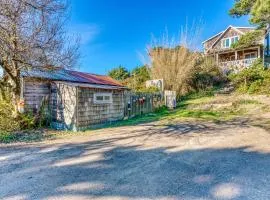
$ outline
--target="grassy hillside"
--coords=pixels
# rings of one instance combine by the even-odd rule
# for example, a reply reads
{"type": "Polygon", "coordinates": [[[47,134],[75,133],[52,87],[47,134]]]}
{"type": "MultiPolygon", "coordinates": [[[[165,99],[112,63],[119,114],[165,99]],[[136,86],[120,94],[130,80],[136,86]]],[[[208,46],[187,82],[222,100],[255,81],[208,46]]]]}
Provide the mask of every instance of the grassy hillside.
{"type": "Polygon", "coordinates": [[[184,98],[178,103],[177,109],[171,111],[165,108],[162,108],[153,113],[123,121],[117,123],[112,126],[134,125],[145,122],[160,121],[160,123],[169,123],[175,121],[193,120],[218,121],[226,121],[241,117],[252,117],[264,114],[270,112],[270,98],[263,96],[240,95],[236,94],[226,95],[210,95],[191,95],[184,98]]]}

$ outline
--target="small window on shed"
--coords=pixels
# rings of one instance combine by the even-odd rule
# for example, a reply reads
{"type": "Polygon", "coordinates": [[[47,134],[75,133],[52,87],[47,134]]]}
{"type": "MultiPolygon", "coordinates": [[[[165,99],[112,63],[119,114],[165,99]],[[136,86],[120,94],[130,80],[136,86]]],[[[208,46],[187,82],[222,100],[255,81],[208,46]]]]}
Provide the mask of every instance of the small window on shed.
{"type": "Polygon", "coordinates": [[[104,96],[105,100],[105,101],[109,101],[110,100],[110,96],[104,96]]]}
{"type": "Polygon", "coordinates": [[[94,96],[94,103],[97,104],[108,104],[112,103],[112,93],[95,93],[94,96]]]}

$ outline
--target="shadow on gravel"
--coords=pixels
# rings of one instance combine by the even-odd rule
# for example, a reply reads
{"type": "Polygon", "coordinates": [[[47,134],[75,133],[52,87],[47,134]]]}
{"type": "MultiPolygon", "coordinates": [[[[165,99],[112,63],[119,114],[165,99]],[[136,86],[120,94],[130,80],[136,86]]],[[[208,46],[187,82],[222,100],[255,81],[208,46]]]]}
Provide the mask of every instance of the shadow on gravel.
{"type": "Polygon", "coordinates": [[[115,141],[123,140],[127,138],[114,138],[76,144],[72,143],[66,144],[40,146],[30,147],[32,146],[6,147],[0,149],[0,199],[20,198],[25,199],[51,199],[64,198],[91,199],[95,198],[106,199],[120,198],[139,199],[145,198],[150,199],[221,199],[270,199],[270,154],[250,151],[249,146],[238,148],[208,149],[188,150],[173,152],[168,148],[145,149],[141,146],[125,146],[115,145],[115,141]]]}

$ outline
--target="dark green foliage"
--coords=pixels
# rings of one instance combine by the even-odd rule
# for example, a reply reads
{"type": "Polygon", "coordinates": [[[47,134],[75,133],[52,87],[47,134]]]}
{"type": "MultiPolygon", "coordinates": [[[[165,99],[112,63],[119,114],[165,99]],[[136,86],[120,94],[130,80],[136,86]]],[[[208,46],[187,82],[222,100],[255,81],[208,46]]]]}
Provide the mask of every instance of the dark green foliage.
{"type": "Polygon", "coordinates": [[[220,85],[225,82],[225,76],[224,78],[223,74],[213,59],[205,57],[203,57],[198,61],[197,65],[198,64],[194,69],[194,74],[192,78],[192,86],[195,92],[196,91],[197,92],[211,89],[220,85]]]}
{"type": "Polygon", "coordinates": [[[131,89],[138,92],[156,92],[157,90],[157,88],[146,88],[145,82],[150,79],[150,74],[148,66],[144,65],[143,66],[137,67],[136,68],[132,70],[131,75],[130,77],[123,81],[123,83],[129,87],[131,89]]]}
{"type": "Polygon", "coordinates": [[[13,118],[12,114],[14,110],[14,106],[11,102],[2,100],[0,100],[0,132],[6,132],[18,130],[20,128],[20,124],[17,120],[13,118]]]}
{"type": "Polygon", "coordinates": [[[258,41],[262,39],[263,33],[264,32],[260,30],[257,30],[249,32],[242,36],[240,38],[236,43],[233,43],[231,47],[235,49],[241,49],[245,48],[258,44],[258,41]]]}
{"type": "Polygon", "coordinates": [[[155,93],[160,91],[160,89],[156,87],[150,86],[152,87],[147,87],[146,89],[145,85],[143,85],[139,88],[140,89],[136,91],[140,92],[145,93],[155,93]]]}
{"type": "Polygon", "coordinates": [[[250,68],[245,69],[240,72],[236,74],[231,74],[229,75],[229,79],[235,86],[238,92],[242,93],[257,94],[270,94],[270,89],[269,91],[270,85],[270,70],[265,68],[262,64],[260,60],[257,61],[257,62],[253,64],[250,68]]]}
{"type": "Polygon", "coordinates": [[[179,105],[183,104],[181,102],[186,100],[190,100],[197,99],[205,97],[210,97],[214,96],[215,92],[216,92],[216,88],[212,88],[210,89],[202,90],[195,92],[193,92],[181,97],[179,100],[179,105]]]}
{"type": "Polygon", "coordinates": [[[141,82],[145,82],[145,81],[150,79],[150,76],[148,67],[145,64],[144,66],[136,67],[136,68],[132,70],[131,74],[133,77],[137,77],[138,81],[141,82]]]}
{"type": "Polygon", "coordinates": [[[251,16],[250,22],[254,24],[258,24],[260,27],[264,27],[268,24],[270,23],[270,0],[256,0],[256,2],[252,8],[251,13],[252,18],[251,16]]]}
{"type": "Polygon", "coordinates": [[[110,71],[109,71],[108,75],[113,78],[117,80],[122,81],[128,78],[130,75],[129,71],[124,67],[120,65],[120,66],[115,68],[110,71]]]}
{"type": "MultiPolygon", "coordinates": [[[[43,127],[44,125],[48,125],[48,121],[47,116],[45,112],[44,106],[40,106],[42,107],[37,115],[33,115],[32,113],[28,113],[20,114],[15,117],[11,114],[14,112],[14,105],[11,101],[5,100],[0,100],[0,142],[7,142],[16,140],[16,138],[20,137],[21,133],[26,130],[30,130],[43,127]]],[[[33,135],[32,133],[31,138],[36,137],[34,133],[33,135]]]]}
{"type": "Polygon", "coordinates": [[[270,21],[270,0],[235,0],[235,3],[233,7],[229,12],[230,15],[234,17],[240,17],[244,15],[250,15],[250,23],[259,25],[259,27],[265,27],[270,21]]]}
{"type": "Polygon", "coordinates": [[[240,17],[244,15],[248,15],[251,11],[253,4],[254,6],[255,1],[253,0],[235,0],[235,2],[234,6],[229,12],[229,14],[235,17],[240,17]]]}

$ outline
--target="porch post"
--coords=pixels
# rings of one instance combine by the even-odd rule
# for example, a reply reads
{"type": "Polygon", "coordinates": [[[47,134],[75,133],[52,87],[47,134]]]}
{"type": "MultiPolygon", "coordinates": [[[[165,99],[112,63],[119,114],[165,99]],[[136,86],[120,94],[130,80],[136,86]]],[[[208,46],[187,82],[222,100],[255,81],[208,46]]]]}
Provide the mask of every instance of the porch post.
{"type": "Polygon", "coordinates": [[[218,65],[219,63],[219,56],[220,55],[216,54],[216,61],[218,65]]]}
{"type": "Polygon", "coordinates": [[[259,48],[258,46],[258,58],[261,58],[260,46],[259,48]]]}
{"type": "Polygon", "coordinates": [[[237,51],[235,51],[235,60],[238,60],[238,56],[237,58],[238,54],[237,56],[237,51]]]}

